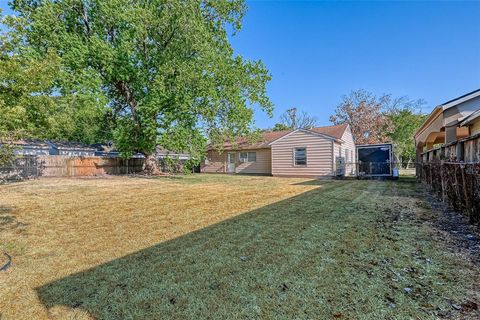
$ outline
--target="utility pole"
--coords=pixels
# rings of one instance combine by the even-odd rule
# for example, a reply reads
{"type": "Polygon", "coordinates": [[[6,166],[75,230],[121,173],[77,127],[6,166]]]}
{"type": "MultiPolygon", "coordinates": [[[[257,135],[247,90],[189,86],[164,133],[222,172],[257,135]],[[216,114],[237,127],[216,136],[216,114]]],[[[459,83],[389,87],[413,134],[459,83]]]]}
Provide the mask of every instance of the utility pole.
{"type": "Polygon", "coordinates": [[[294,107],[287,110],[287,112],[292,122],[292,127],[293,129],[297,129],[297,123],[296,114],[297,108],[294,107]]]}

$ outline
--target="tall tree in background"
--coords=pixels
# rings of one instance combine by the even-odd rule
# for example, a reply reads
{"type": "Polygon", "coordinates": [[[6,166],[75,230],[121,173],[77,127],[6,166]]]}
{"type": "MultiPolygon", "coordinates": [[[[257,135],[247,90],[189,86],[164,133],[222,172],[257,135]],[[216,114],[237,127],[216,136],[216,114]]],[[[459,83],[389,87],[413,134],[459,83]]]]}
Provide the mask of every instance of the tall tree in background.
{"type": "Polygon", "coordinates": [[[421,100],[413,101],[409,101],[405,97],[397,101],[396,105],[389,110],[388,116],[393,126],[393,130],[389,135],[395,146],[395,160],[397,163],[414,161],[416,154],[415,145],[413,139],[413,137],[416,131],[426,119],[427,115],[423,114],[419,111],[424,102],[421,100]]]}
{"type": "Polygon", "coordinates": [[[391,102],[391,95],[384,95],[377,97],[373,94],[361,89],[352,92],[348,95],[343,96],[341,104],[335,109],[335,114],[330,117],[330,121],[336,124],[342,124],[347,123],[350,125],[354,139],[356,144],[365,144],[380,143],[388,141],[390,137],[389,135],[392,131],[392,124],[387,112],[391,102]]]}
{"type": "Polygon", "coordinates": [[[283,113],[280,117],[280,123],[275,125],[273,130],[276,131],[292,129],[305,128],[311,128],[316,125],[317,119],[304,111],[298,112],[297,108],[292,108],[283,113]]]}
{"type": "Polygon", "coordinates": [[[146,156],[146,169],[155,174],[158,170],[154,156],[157,143],[170,150],[183,150],[196,156],[203,152],[206,142],[205,133],[213,143],[219,143],[226,135],[232,137],[250,132],[253,114],[252,106],[258,106],[271,115],[273,107],[266,94],[266,82],[270,80],[270,75],[260,61],[247,61],[234,54],[228,40],[228,29],[235,33],[241,28],[241,21],[246,11],[244,0],[192,1],[144,0],[135,1],[107,0],[14,0],[12,4],[25,28],[17,28],[18,36],[39,59],[45,59],[49,51],[57,54],[68,78],[58,85],[57,93],[61,95],[69,95],[84,87],[100,90],[108,99],[107,106],[114,122],[113,134],[116,145],[125,156],[139,151],[146,156]]]}
{"type": "Polygon", "coordinates": [[[356,144],[366,144],[388,142],[392,142],[395,147],[395,162],[401,162],[410,161],[415,158],[415,150],[413,138],[415,132],[425,119],[426,115],[422,114],[420,110],[425,103],[423,100],[412,100],[407,97],[392,98],[392,94],[388,94],[377,97],[373,94],[364,90],[356,90],[349,95],[343,97],[343,102],[337,107],[335,115],[330,117],[330,121],[336,124],[346,123],[350,124],[356,144]]]}

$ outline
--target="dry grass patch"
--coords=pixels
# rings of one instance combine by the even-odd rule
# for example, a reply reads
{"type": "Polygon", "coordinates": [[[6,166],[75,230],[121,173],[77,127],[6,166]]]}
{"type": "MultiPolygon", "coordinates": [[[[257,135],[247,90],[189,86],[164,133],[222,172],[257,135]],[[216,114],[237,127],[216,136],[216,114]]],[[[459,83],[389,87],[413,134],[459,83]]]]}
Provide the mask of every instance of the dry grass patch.
{"type": "Polygon", "coordinates": [[[8,272],[0,274],[0,312],[7,319],[39,318],[80,319],[162,319],[239,318],[288,319],[295,318],[396,319],[413,318],[428,319],[443,316],[465,316],[451,306],[477,298],[469,279],[479,274],[474,265],[451,254],[431,239],[427,230],[416,218],[419,196],[415,183],[356,181],[313,181],[305,179],[214,175],[195,175],[184,177],[150,179],[121,177],[110,179],[48,179],[0,187],[0,246],[14,256],[14,262],[8,272]]]}

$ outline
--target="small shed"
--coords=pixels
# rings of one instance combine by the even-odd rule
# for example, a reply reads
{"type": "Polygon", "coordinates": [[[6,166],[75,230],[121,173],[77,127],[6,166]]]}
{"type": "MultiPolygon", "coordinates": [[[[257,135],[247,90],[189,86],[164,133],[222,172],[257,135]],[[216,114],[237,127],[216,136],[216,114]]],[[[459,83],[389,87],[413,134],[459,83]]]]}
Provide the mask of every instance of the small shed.
{"type": "Polygon", "coordinates": [[[391,177],[393,174],[393,169],[394,165],[393,160],[393,145],[390,143],[385,143],[381,144],[356,145],[357,156],[358,176],[371,177],[391,177]]]}

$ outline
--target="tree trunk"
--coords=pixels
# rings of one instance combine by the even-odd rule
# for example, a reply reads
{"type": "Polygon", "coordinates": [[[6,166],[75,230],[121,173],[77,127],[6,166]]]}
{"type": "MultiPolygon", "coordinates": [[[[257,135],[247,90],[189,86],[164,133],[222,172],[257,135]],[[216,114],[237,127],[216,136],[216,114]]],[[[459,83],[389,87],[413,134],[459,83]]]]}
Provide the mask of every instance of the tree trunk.
{"type": "Polygon", "coordinates": [[[158,162],[155,156],[155,154],[148,154],[150,155],[145,155],[145,162],[144,171],[146,174],[153,175],[159,175],[162,173],[158,162]]]}

